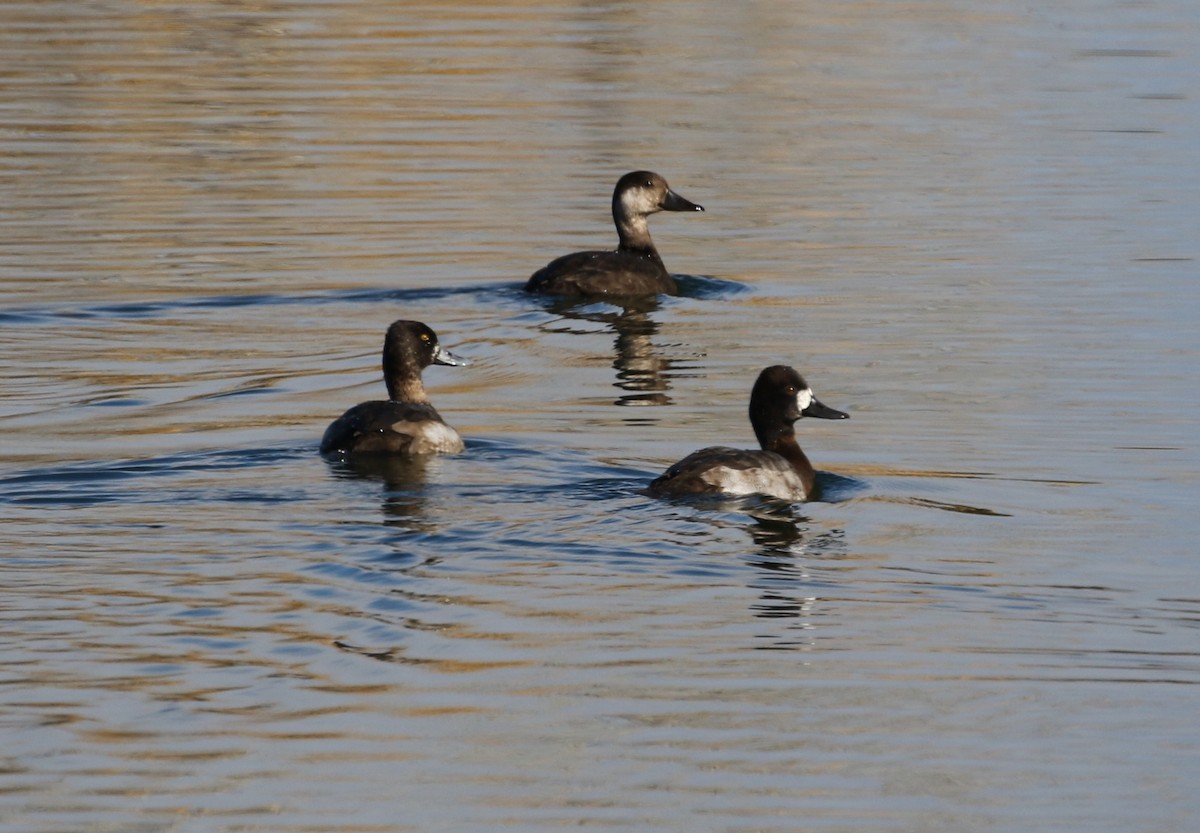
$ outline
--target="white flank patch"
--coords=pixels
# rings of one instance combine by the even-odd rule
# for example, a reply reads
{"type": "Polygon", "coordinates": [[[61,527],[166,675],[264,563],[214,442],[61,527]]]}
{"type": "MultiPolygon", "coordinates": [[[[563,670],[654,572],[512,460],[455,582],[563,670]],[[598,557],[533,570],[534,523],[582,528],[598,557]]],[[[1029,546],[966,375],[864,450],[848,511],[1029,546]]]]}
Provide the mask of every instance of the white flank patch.
{"type": "Polygon", "coordinates": [[[737,469],[718,466],[704,472],[701,479],[725,493],[732,495],[744,495],[761,494],[794,501],[804,501],[807,497],[803,483],[795,472],[789,469],[783,470],[776,470],[760,467],[737,469]]]}
{"type": "Polygon", "coordinates": [[[417,422],[398,421],[390,427],[397,433],[413,436],[413,444],[409,450],[412,454],[441,453],[455,453],[464,450],[464,444],[459,434],[445,423],[429,420],[417,422]]]}

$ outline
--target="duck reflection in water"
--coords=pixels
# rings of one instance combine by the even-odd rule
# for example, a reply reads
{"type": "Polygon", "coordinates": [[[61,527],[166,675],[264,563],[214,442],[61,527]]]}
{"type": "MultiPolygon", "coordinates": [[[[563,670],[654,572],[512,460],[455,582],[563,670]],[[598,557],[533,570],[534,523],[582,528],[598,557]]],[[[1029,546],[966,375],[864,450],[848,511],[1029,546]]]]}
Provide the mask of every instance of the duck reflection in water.
{"type": "Polygon", "coordinates": [[[762,642],[756,648],[768,650],[811,650],[818,647],[819,629],[832,623],[830,583],[820,577],[818,563],[846,558],[843,530],[835,529],[818,532],[799,524],[756,518],[757,523],[748,530],[755,543],[755,549],[746,560],[756,571],[756,578],[749,585],[759,593],[758,601],[749,608],[756,618],[779,622],[779,629],[759,634],[762,642]]]}
{"type": "Polygon", "coordinates": [[[610,299],[600,303],[568,298],[557,298],[547,306],[548,310],[569,320],[593,322],[603,324],[615,333],[613,367],[616,372],[615,387],[627,392],[613,403],[622,406],[656,406],[673,404],[669,395],[674,359],[665,356],[652,340],[661,327],[651,315],[660,307],[657,298],[650,296],[644,298],[610,299]]]}
{"type": "Polygon", "coordinates": [[[752,570],[745,585],[757,593],[748,610],[755,618],[766,621],[755,633],[755,648],[762,650],[810,650],[818,646],[818,628],[831,624],[835,612],[831,606],[838,594],[829,592],[836,583],[822,576],[824,564],[841,564],[848,556],[842,527],[822,528],[805,516],[797,504],[757,496],[715,498],[707,501],[687,520],[708,524],[719,529],[735,529],[749,536],[748,546],[742,551],[741,560],[752,570]]]}
{"type": "Polygon", "coordinates": [[[431,505],[432,500],[427,482],[430,467],[440,465],[437,458],[429,455],[411,456],[388,454],[362,454],[327,459],[333,476],[343,479],[379,483],[383,526],[414,532],[436,532],[441,526],[433,517],[436,504],[431,505]]]}

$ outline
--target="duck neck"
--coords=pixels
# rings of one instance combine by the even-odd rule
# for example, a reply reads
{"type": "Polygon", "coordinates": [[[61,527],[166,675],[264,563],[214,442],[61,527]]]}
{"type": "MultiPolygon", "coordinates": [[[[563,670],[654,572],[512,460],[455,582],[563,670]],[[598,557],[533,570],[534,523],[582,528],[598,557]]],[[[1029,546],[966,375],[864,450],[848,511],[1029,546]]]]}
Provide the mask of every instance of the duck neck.
{"type": "Polygon", "coordinates": [[[815,471],[810,461],[798,444],[793,425],[786,425],[771,429],[765,429],[757,434],[762,450],[776,453],[788,461],[801,478],[806,492],[813,493],[815,481],[815,471]]]}
{"type": "Polygon", "coordinates": [[[411,376],[400,372],[399,368],[385,358],[383,371],[389,399],[396,402],[427,403],[428,398],[419,375],[411,376]]]}
{"type": "Polygon", "coordinates": [[[614,209],[614,218],[619,238],[618,251],[648,258],[661,265],[662,263],[650,236],[647,219],[645,216],[628,217],[614,209]]]}

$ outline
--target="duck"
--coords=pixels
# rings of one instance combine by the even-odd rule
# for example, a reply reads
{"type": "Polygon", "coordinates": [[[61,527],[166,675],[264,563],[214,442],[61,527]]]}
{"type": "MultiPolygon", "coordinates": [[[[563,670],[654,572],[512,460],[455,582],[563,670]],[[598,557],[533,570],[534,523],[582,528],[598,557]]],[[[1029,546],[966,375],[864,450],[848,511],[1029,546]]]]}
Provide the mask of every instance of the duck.
{"type": "Polygon", "coordinates": [[[660,211],[703,212],[703,207],[684,198],[673,191],[663,177],[651,171],[633,171],[622,176],[616,184],[612,199],[612,212],[619,239],[617,250],[585,251],[561,256],[533,274],[525,286],[526,292],[553,295],[582,296],[619,296],[630,297],[678,293],[677,284],[665,267],[650,237],[647,216],[660,211]]]}
{"type": "Polygon", "coordinates": [[[423,369],[431,365],[465,366],[470,363],[442,347],[435,332],[423,322],[398,319],[389,326],[385,338],[382,356],[383,374],[388,393],[388,401],[368,401],[352,407],[330,425],[324,433],[320,446],[322,455],[349,455],[365,453],[397,454],[410,456],[462,452],[465,446],[461,436],[445,422],[430,402],[423,386],[421,375],[423,369]]]}
{"type": "Polygon", "coordinates": [[[773,365],[761,371],[752,389],[749,407],[749,418],[761,450],[746,450],[720,446],[709,447],[696,451],[671,466],[648,486],[647,493],[659,497],[678,497],[704,495],[746,495],[757,494],[793,502],[813,500],[818,497],[815,469],[796,441],[794,424],[803,417],[838,420],[849,419],[849,414],[830,408],[819,401],[803,377],[791,366],[773,365]]]}

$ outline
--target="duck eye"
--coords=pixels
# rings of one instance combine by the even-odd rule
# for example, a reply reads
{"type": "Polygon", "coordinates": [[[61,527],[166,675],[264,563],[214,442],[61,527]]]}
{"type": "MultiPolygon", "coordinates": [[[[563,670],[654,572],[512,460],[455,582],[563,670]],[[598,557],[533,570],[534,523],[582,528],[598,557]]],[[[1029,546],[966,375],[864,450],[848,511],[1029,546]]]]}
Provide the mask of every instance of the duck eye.
{"type": "Polygon", "coordinates": [[[431,340],[427,333],[421,333],[420,336],[421,341],[427,343],[431,340]]]}

